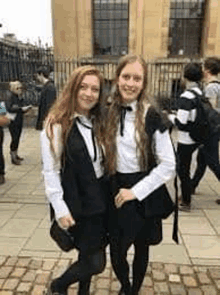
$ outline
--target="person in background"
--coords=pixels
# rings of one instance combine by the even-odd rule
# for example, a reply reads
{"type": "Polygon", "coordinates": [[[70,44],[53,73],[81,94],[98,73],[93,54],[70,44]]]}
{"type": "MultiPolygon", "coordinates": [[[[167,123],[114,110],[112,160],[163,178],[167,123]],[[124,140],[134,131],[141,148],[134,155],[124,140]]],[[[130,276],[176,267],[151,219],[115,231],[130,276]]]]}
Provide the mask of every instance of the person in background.
{"type": "Polygon", "coordinates": [[[175,157],[168,129],[161,116],[155,107],[151,105],[145,93],[147,85],[147,65],[142,57],[134,55],[126,55],[120,59],[116,72],[115,89],[112,94],[111,98],[103,136],[105,140],[106,162],[106,168],[111,177],[112,189],[112,194],[109,211],[110,256],[113,268],[116,275],[121,284],[120,295],[137,295],[142,285],[148,264],[149,256],[149,246],[159,244],[162,239],[162,220],[158,217],[146,217],[141,212],[140,206],[141,202],[162,185],[174,177],[175,173],[175,157]],[[129,279],[129,265],[127,259],[127,252],[132,243],[134,246],[134,259],[132,264],[133,274],[132,286],[129,279]]]}
{"type": "Polygon", "coordinates": [[[177,126],[178,130],[178,143],[177,148],[178,168],[178,172],[181,183],[181,202],[178,208],[183,211],[190,211],[191,207],[191,188],[190,167],[193,153],[200,145],[191,138],[189,133],[192,125],[196,118],[196,92],[198,95],[202,95],[202,91],[200,88],[200,82],[202,81],[203,75],[202,66],[197,63],[190,63],[185,66],[183,74],[185,85],[185,90],[180,96],[178,100],[177,111],[176,115],[170,113],[169,118],[173,124],[177,126]],[[191,92],[192,89],[195,93],[191,92]]]}
{"type": "Polygon", "coordinates": [[[11,135],[11,139],[10,150],[11,160],[12,164],[19,165],[20,165],[23,158],[19,157],[18,154],[18,148],[23,125],[23,114],[32,108],[32,106],[31,105],[25,106],[23,106],[23,101],[22,97],[23,89],[22,83],[19,81],[12,81],[14,82],[10,82],[9,90],[7,94],[7,98],[5,102],[6,109],[9,114],[11,121],[9,125],[9,131],[11,135]]]}
{"type": "MultiPolygon", "coordinates": [[[[197,167],[194,174],[192,178],[192,194],[194,194],[197,187],[200,181],[205,173],[209,160],[207,157],[212,158],[215,163],[216,167],[215,174],[218,179],[220,179],[219,151],[219,137],[220,135],[219,130],[214,134],[212,136],[209,140],[205,146],[203,145],[199,148],[197,158],[197,167]]],[[[203,72],[204,72],[204,79],[207,84],[204,89],[205,95],[209,100],[213,107],[220,113],[220,82],[218,78],[218,74],[220,73],[220,59],[215,57],[210,57],[205,60],[203,72]]],[[[220,197],[216,201],[217,204],[220,204],[220,197]]]]}
{"type": "Polygon", "coordinates": [[[6,109],[5,106],[5,102],[2,101],[0,104],[0,185],[1,185],[5,183],[5,164],[3,152],[3,147],[4,135],[3,126],[7,125],[10,123],[10,119],[7,115],[6,109]]]}
{"type": "Polygon", "coordinates": [[[54,84],[50,79],[49,77],[50,73],[49,69],[45,66],[42,66],[37,69],[36,74],[36,78],[39,83],[43,85],[40,96],[39,105],[38,115],[36,125],[36,129],[38,130],[42,130],[43,128],[43,124],[44,120],[46,117],[50,108],[56,99],[56,90],[54,84]]]}
{"type": "Polygon", "coordinates": [[[43,173],[44,177],[46,194],[55,214],[55,217],[61,227],[65,229],[72,228],[75,224],[74,237],[76,247],[79,251],[78,261],[74,262],[61,276],[52,281],[48,294],[67,295],[68,288],[71,284],[79,282],[78,295],[88,295],[92,276],[103,271],[106,263],[106,259],[105,248],[107,244],[107,236],[106,231],[107,223],[106,219],[107,205],[109,190],[108,179],[104,173],[104,169],[102,164],[104,155],[101,143],[101,132],[102,122],[101,113],[103,78],[99,71],[95,67],[85,66],[74,70],[69,80],[60,96],[51,109],[45,122],[45,128],[41,133],[41,143],[43,166],[43,173]]]}

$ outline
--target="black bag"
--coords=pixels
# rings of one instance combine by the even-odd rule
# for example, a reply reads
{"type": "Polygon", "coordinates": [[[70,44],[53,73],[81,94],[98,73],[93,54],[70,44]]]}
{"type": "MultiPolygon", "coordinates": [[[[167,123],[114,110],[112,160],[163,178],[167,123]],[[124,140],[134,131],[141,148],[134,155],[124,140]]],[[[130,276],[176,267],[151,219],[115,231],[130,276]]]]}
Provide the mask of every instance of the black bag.
{"type": "Polygon", "coordinates": [[[144,216],[148,218],[149,217],[158,217],[162,219],[166,219],[173,212],[174,212],[176,206],[172,200],[165,184],[164,184],[154,191],[147,197],[142,201],[141,200],[141,204],[144,209],[144,216]]]}
{"type": "Polygon", "coordinates": [[[195,95],[196,105],[197,115],[195,121],[192,125],[189,133],[191,138],[195,141],[200,143],[204,143],[212,134],[220,131],[220,114],[214,109],[209,101],[209,99],[202,95],[199,95],[196,91],[192,90],[187,90],[191,92],[195,95]]]}
{"type": "Polygon", "coordinates": [[[74,234],[76,226],[75,225],[66,230],[62,229],[58,224],[56,220],[54,219],[52,222],[50,230],[50,235],[51,237],[63,251],[67,252],[75,248],[74,238],[74,234]]]}

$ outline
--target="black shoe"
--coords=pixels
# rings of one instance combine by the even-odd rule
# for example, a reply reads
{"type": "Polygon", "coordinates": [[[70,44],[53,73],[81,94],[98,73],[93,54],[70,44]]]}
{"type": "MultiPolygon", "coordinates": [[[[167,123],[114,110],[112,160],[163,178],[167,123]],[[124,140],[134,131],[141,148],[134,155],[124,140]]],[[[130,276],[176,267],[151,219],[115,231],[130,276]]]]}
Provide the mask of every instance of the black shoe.
{"type": "Polygon", "coordinates": [[[179,206],[179,209],[180,211],[189,212],[191,211],[191,206],[192,205],[188,204],[182,202],[179,206]]]}
{"type": "Polygon", "coordinates": [[[219,205],[220,205],[220,198],[218,198],[218,200],[217,198],[215,202],[219,205]]]}
{"type": "Polygon", "coordinates": [[[0,174],[0,185],[4,184],[5,182],[5,178],[3,174],[0,174]]]}
{"type": "Polygon", "coordinates": [[[12,164],[17,165],[21,165],[21,164],[20,160],[16,159],[13,159],[11,160],[12,164]]]}
{"type": "Polygon", "coordinates": [[[186,212],[190,212],[191,208],[191,205],[189,204],[182,203],[180,204],[179,205],[179,210],[182,211],[186,212]]]}
{"type": "Polygon", "coordinates": [[[25,159],[17,155],[16,158],[17,160],[22,161],[25,159]]]}
{"type": "Polygon", "coordinates": [[[65,291],[66,290],[62,290],[62,291],[57,288],[56,283],[57,283],[56,280],[57,279],[53,280],[46,294],[47,295],[67,295],[67,290],[65,291]]]}

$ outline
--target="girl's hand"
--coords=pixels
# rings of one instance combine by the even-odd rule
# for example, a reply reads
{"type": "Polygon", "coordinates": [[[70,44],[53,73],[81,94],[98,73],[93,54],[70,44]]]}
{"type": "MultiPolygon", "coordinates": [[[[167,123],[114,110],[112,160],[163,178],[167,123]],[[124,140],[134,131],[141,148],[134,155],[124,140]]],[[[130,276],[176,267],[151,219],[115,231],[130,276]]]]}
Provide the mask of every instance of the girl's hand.
{"type": "Polygon", "coordinates": [[[58,223],[61,228],[66,229],[67,229],[75,224],[75,221],[70,214],[67,215],[58,219],[58,223]]]}
{"type": "Polygon", "coordinates": [[[120,189],[118,194],[116,195],[115,200],[115,204],[117,208],[120,208],[125,202],[130,201],[136,199],[136,197],[130,189],[122,189],[124,188],[120,189]]]}

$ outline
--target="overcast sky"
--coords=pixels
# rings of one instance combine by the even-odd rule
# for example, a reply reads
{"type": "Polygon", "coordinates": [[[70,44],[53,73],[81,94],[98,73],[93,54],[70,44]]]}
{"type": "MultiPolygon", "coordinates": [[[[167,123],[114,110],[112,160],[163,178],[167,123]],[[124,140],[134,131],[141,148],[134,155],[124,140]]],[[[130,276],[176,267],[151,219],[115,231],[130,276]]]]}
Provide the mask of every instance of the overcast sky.
{"type": "Polygon", "coordinates": [[[0,15],[0,22],[2,26],[0,29],[0,37],[3,37],[3,33],[14,33],[17,37],[18,40],[25,42],[29,39],[30,43],[34,44],[36,41],[38,44],[38,37],[40,37],[43,44],[48,43],[49,46],[51,46],[53,41],[52,38],[52,32],[51,9],[51,0],[39,0],[35,1],[31,0],[5,0],[1,2],[0,15]]]}

